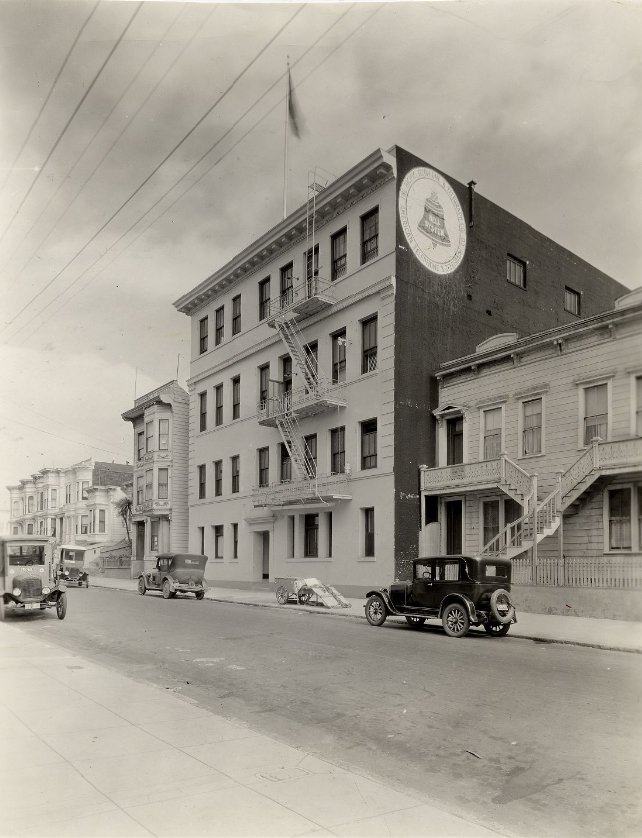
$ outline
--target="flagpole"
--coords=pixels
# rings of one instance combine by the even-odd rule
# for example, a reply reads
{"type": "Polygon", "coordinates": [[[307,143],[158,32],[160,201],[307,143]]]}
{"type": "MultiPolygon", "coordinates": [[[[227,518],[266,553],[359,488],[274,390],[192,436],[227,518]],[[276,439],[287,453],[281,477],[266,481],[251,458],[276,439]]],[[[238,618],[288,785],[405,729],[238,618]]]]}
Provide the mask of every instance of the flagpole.
{"type": "Polygon", "coordinates": [[[289,73],[289,55],[287,62],[286,85],[285,107],[284,120],[284,164],[283,187],[283,218],[287,218],[287,172],[288,150],[288,130],[289,108],[289,90],[290,86],[289,73]]]}

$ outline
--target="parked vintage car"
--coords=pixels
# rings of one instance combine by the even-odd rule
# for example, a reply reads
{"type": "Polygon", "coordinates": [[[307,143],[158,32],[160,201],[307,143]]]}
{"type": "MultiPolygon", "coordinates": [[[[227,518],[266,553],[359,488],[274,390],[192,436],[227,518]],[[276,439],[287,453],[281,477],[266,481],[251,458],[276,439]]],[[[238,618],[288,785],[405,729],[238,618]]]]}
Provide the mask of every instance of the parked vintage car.
{"type": "Polygon", "coordinates": [[[152,571],[138,575],[138,593],[143,595],[149,590],[161,591],[165,599],[173,598],[178,593],[193,593],[197,599],[202,600],[205,594],[204,573],[208,557],[204,555],[190,554],[167,553],[158,555],[156,566],[152,571]]]}
{"type": "Polygon", "coordinates": [[[72,545],[63,545],[60,549],[60,558],[58,570],[58,577],[67,584],[89,587],[89,576],[85,566],[85,558],[86,548],[82,546],[72,545]]]}
{"type": "Polygon", "coordinates": [[[51,540],[43,536],[28,536],[0,536],[0,589],[3,605],[7,609],[17,609],[30,612],[42,610],[55,607],[57,616],[61,620],[65,618],[67,607],[66,585],[54,577],[54,560],[51,540]]]}
{"type": "Polygon", "coordinates": [[[515,609],[510,597],[511,563],[508,559],[462,556],[441,556],[414,559],[412,581],[394,582],[390,587],[368,591],[364,614],[371,625],[381,626],[389,615],[403,616],[411,627],[419,628],[429,619],[441,619],[445,633],[452,637],[464,637],[472,626],[482,626],[490,636],[498,637],[506,635],[512,622],[516,622],[515,609]]]}

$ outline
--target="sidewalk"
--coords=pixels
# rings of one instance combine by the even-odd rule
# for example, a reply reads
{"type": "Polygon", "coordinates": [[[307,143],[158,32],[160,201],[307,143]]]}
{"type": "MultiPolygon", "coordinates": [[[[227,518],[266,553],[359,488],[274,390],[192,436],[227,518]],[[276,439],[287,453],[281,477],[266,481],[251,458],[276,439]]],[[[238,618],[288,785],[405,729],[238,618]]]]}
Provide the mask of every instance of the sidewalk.
{"type": "MultiPolygon", "coordinates": [[[[511,626],[509,637],[519,637],[541,642],[562,643],[610,650],[642,653],[642,622],[622,621],[518,612],[518,623],[511,626]]],[[[274,592],[265,590],[255,591],[209,586],[205,596],[206,599],[262,607],[285,608],[296,608],[323,614],[332,617],[345,617],[365,620],[363,599],[347,598],[352,607],[329,609],[321,607],[292,604],[281,606],[277,603],[274,592]]],[[[137,583],[133,580],[115,579],[91,576],[91,585],[135,592],[137,583]]]]}
{"type": "Polygon", "coordinates": [[[478,836],[485,838],[502,834],[438,809],[419,794],[402,792],[253,731],[248,726],[226,720],[173,693],[136,681],[33,638],[16,626],[0,624],[0,783],[2,790],[1,836],[280,836],[478,836]]]}

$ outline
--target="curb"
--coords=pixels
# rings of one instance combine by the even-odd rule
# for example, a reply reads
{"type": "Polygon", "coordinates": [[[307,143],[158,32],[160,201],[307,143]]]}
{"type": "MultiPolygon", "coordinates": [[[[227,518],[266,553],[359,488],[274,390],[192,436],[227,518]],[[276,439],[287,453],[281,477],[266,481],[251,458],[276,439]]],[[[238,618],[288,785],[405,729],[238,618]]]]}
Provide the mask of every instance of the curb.
{"type": "MultiPolygon", "coordinates": [[[[642,654],[642,649],[605,644],[595,641],[564,639],[546,637],[535,633],[529,634],[521,633],[517,630],[510,633],[512,637],[524,639],[543,644],[569,645],[602,650],[638,654],[642,654]]],[[[290,602],[291,610],[300,613],[365,620],[365,616],[355,612],[347,613],[348,609],[335,610],[319,608],[315,606],[302,606],[290,602]]],[[[218,602],[249,607],[275,609],[283,609],[288,607],[277,603],[261,602],[255,602],[243,600],[225,598],[220,596],[210,597],[206,595],[203,601],[218,602]]],[[[138,591],[98,584],[94,586],[104,589],[134,594],[138,591]]]]}

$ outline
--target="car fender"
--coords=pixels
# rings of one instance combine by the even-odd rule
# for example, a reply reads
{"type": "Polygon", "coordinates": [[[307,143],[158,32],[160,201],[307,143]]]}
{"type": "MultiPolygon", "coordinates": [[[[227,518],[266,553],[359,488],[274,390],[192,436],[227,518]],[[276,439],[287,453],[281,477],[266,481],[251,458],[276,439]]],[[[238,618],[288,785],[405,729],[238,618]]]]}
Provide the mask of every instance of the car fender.
{"type": "Polygon", "coordinates": [[[390,598],[388,590],[384,588],[380,588],[378,589],[373,589],[367,592],[365,596],[366,602],[371,596],[375,595],[380,596],[383,600],[385,604],[386,608],[391,614],[395,614],[396,612],[390,598]]]}
{"type": "Polygon", "coordinates": [[[440,605],[439,610],[439,618],[441,618],[446,607],[453,602],[459,602],[464,605],[468,613],[471,623],[475,623],[478,622],[477,614],[475,606],[472,600],[465,594],[457,593],[453,593],[445,596],[440,605]]]}

